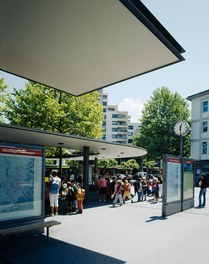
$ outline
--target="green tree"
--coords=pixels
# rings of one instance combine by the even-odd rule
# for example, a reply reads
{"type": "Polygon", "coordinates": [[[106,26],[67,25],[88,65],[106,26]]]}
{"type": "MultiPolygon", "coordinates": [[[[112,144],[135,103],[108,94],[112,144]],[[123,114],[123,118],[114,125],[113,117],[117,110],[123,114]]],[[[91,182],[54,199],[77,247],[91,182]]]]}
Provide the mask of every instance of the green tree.
{"type": "Polygon", "coordinates": [[[73,135],[77,135],[92,138],[100,138],[102,135],[102,122],[103,118],[102,111],[102,107],[99,101],[99,92],[94,92],[78,97],[76,97],[42,85],[34,82],[30,82],[26,84],[25,89],[13,89],[13,92],[4,99],[5,108],[4,106],[4,114],[11,124],[24,126],[27,127],[46,130],[53,132],[58,132],[73,135]]]}
{"type": "Polygon", "coordinates": [[[105,174],[107,169],[110,168],[115,168],[118,164],[117,160],[113,159],[100,159],[102,160],[98,160],[98,168],[102,169],[101,172],[103,174],[105,174]]]}
{"type": "MultiPolygon", "coordinates": [[[[141,128],[140,133],[135,136],[133,140],[134,144],[145,148],[149,151],[147,156],[148,160],[157,160],[161,159],[163,154],[167,154],[180,155],[180,138],[174,134],[174,125],[179,121],[185,121],[189,123],[190,112],[189,107],[187,101],[183,98],[176,92],[172,93],[167,87],[163,87],[155,90],[152,95],[150,99],[144,106],[142,113],[141,124],[141,128]]],[[[190,135],[184,136],[184,147],[183,152],[184,156],[189,156],[190,152],[190,135]]]]}
{"type": "Polygon", "coordinates": [[[123,169],[124,167],[124,169],[129,171],[131,175],[133,170],[133,169],[137,169],[137,170],[139,169],[139,165],[135,159],[131,159],[125,162],[123,162],[120,164],[123,169]]]}
{"type": "Polygon", "coordinates": [[[3,123],[4,122],[3,113],[3,103],[5,99],[6,94],[6,90],[8,86],[6,85],[4,79],[2,78],[0,78],[0,123],[3,123]]]}

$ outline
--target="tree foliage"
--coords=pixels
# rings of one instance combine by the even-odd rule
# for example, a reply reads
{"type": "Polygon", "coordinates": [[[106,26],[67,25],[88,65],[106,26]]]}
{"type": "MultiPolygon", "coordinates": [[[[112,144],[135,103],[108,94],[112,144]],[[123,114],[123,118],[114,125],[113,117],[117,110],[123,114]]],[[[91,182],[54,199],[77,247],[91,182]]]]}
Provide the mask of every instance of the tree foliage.
{"type": "Polygon", "coordinates": [[[2,78],[0,78],[0,123],[3,123],[4,122],[3,115],[3,103],[5,99],[6,94],[6,90],[8,86],[6,85],[4,79],[2,78]]]}
{"type": "MultiPolygon", "coordinates": [[[[167,87],[163,87],[155,90],[152,95],[150,99],[144,106],[142,113],[141,124],[141,129],[139,133],[135,136],[133,140],[134,144],[146,148],[148,151],[148,159],[153,159],[157,160],[161,159],[163,154],[167,154],[180,155],[180,138],[174,134],[174,125],[179,121],[185,121],[189,123],[190,112],[189,110],[187,101],[183,98],[176,92],[172,93],[167,87]]],[[[184,148],[183,152],[184,156],[189,156],[190,150],[190,135],[184,136],[184,148]]]]}
{"type": "Polygon", "coordinates": [[[129,171],[131,175],[133,170],[133,169],[137,169],[137,170],[139,169],[139,165],[135,159],[129,159],[128,161],[124,162],[123,162],[120,164],[123,169],[124,167],[124,169],[129,171]]]}
{"type": "Polygon", "coordinates": [[[30,82],[25,84],[25,89],[16,89],[14,88],[12,93],[7,95],[7,96],[4,100],[5,107],[4,108],[4,114],[11,124],[50,131],[82,136],[92,138],[100,138],[102,135],[102,122],[103,118],[102,111],[102,107],[99,101],[99,92],[94,92],[78,97],[76,97],[42,85],[34,82],[30,82]]]}
{"type": "Polygon", "coordinates": [[[105,174],[107,169],[110,168],[115,168],[118,164],[117,160],[113,159],[102,159],[98,160],[98,168],[102,169],[101,170],[101,173],[104,174],[105,174]]]}

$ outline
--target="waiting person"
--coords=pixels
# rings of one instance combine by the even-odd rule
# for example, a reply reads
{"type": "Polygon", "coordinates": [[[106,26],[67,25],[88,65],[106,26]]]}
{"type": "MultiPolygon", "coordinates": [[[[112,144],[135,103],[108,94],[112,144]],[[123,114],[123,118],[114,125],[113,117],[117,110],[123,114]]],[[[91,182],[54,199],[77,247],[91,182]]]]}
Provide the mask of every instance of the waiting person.
{"type": "Polygon", "coordinates": [[[66,196],[68,192],[68,186],[66,182],[63,182],[61,188],[61,197],[62,199],[66,199],[66,196]]]}
{"type": "Polygon", "coordinates": [[[78,189],[75,183],[75,180],[73,179],[68,183],[69,185],[68,192],[66,196],[67,203],[67,207],[68,213],[75,213],[77,209],[77,193],[78,189]]]}
{"type": "Polygon", "coordinates": [[[117,180],[115,187],[115,190],[113,194],[112,193],[112,198],[114,198],[113,205],[114,208],[117,203],[119,199],[120,206],[124,205],[123,204],[123,202],[122,195],[123,185],[121,180],[117,180]]]}
{"type": "Polygon", "coordinates": [[[131,184],[127,181],[129,180],[124,180],[123,189],[124,189],[123,198],[123,202],[125,203],[127,197],[129,201],[130,200],[131,200],[130,190],[131,188],[131,184]]]}
{"type": "Polygon", "coordinates": [[[155,202],[158,202],[159,196],[159,187],[158,182],[156,178],[154,178],[152,184],[152,194],[153,192],[155,202]]]}
{"type": "Polygon", "coordinates": [[[198,206],[199,208],[204,207],[205,207],[206,203],[206,192],[208,185],[206,178],[206,175],[203,173],[201,176],[199,183],[200,190],[199,195],[199,206],[198,206]],[[202,200],[202,196],[203,198],[203,203],[202,200]]]}
{"type": "Polygon", "coordinates": [[[103,175],[103,176],[99,178],[98,183],[99,193],[100,197],[99,202],[103,201],[102,200],[102,198],[104,202],[106,201],[107,185],[107,181],[105,177],[105,175],[103,175]]]}
{"type": "Polygon", "coordinates": [[[82,187],[80,183],[77,183],[77,189],[78,187],[76,198],[77,196],[77,210],[78,208],[77,212],[78,214],[82,214],[83,212],[83,203],[85,196],[85,191],[82,187]]]}
{"type": "Polygon", "coordinates": [[[138,196],[138,202],[142,202],[143,200],[143,190],[142,186],[143,188],[142,184],[142,180],[139,179],[138,182],[138,188],[137,192],[138,196]]]}
{"type": "Polygon", "coordinates": [[[59,204],[58,200],[59,196],[59,192],[61,185],[61,180],[58,176],[58,171],[56,170],[52,170],[51,173],[50,177],[49,192],[49,196],[51,212],[51,216],[58,215],[58,210],[59,204]]]}
{"type": "Polygon", "coordinates": [[[142,201],[146,201],[146,199],[148,192],[148,183],[145,177],[143,177],[141,181],[142,187],[142,191],[143,189],[142,194],[142,201]]]}

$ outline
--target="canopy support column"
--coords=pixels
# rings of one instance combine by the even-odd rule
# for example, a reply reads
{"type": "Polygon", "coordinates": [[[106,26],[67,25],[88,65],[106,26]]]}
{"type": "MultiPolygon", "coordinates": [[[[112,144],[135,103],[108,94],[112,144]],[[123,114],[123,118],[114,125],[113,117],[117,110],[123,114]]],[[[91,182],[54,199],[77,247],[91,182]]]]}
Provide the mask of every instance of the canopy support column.
{"type": "Polygon", "coordinates": [[[83,186],[86,192],[85,201],[88,201],[89,199],[89,147],[85,146],[84,145],[83,152],[84,153],[83,160],[83,186]]]}

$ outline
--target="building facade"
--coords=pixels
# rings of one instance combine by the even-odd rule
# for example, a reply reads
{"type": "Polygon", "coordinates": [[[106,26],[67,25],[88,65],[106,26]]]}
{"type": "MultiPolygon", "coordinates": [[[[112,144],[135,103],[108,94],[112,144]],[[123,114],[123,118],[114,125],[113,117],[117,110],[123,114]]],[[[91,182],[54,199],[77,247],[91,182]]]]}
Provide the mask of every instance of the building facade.
{"type": "Polygon", "coordinates": [[[191,118],[191,158],[196,160],[195,161],[195,170],[196,178],[200,177],[200,173],[204,172],[209,175],[209,90],[207,90],[202,92],[192,95],[187,98],[191,103],[192,107],[191,118]]]}
{"type": "Polygon", "coordinates": [[[138,123],[131,123],[130,119],[131,117],[128,113],[127,111],[119,111],[117,105],[108,105],[108,94],[101,91],[101,102],[103,106],[104,119],[103,122],[103,130],[104,134],[102,138],[104,140],[105,140],[116,143],[126,144],[130,144],[132,143],[134,134],[138,133],[140,128],[140,124],[138,123]]]}

